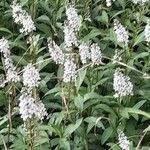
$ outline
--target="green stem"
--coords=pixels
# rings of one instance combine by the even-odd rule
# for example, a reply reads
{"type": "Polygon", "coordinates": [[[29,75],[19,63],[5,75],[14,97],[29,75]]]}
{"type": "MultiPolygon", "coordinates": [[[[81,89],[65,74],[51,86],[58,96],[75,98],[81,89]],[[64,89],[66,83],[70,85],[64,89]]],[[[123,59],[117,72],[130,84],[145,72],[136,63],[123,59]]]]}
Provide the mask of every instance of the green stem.
{"type": "Polygon", "coordinates": [[[8,101],[8,140],[7,147],[9,147],[10,135],[11,130],[12,126],[12,116],[11,118],[12,114],[13,107],[14,103],[13,105],[14,101],[14,100],[16,96],[16,91],[14,82],[11,82],[10,85],[10,89],[8,101]]]}

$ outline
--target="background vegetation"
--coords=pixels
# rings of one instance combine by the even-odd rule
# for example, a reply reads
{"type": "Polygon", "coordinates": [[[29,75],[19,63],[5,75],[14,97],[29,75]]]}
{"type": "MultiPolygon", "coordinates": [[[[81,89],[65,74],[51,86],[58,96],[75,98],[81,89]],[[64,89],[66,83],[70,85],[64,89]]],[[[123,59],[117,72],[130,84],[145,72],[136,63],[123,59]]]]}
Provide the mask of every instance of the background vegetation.
{"type": "MultiPolygon", "coordinates": [[[[32,16],[37,30],[33,32],[37,39],[35,43],[35,53],[32,55],[29,54],[30,45],[26,42],[29,40],[30,35],[25,36],[19,33],[19,26],[15,24],[12,17],[11,0],[0,0],[0,38],[4,37],[8,39],[11,47],[11,57],[19,72],[30,62],[33,57],[37,68],[40,73],[41,79],[40,85],[38,89],[40,97],[47,109],[48,115],[43,121],[36,124],[36,134],[33,138],[33,149],[38,150],[107,150],[120,150],[118,139],[118,129],[122,130],[128,138],[130,142],[130,150],[137,149],[146,150],[150,149],[150,47],[144,38],[144,29],[148,19],[150,19],[150,3],[143,5],[136,5],[130,0],[117,0],[109,7],[106,6],[105,0],[76,0],[72,1],[82,22],[82,26],[78,34],[78,39],[85,41],[90,41],[96,43],[100,46],[102,53],[102,64],[91,67],[88,63],[85,66],[78,62],[78,75],[75,83],[65,83],[62,81],[63,73],[63,69],[62,65],[56,65],[49,54],[47,38],[51,37],[58,45],[63,45],[64,39],[63,26],[66,19],[65,9],[67,1],[63,0],[20,0],[21,6],[32,16]],[[130,77],[133,84],[133,96],[124,97],[121,102],[112,96],[115,94],[113,87],[113,73],[118,66],[130,77]],[[123,45],[118,43],[113,28],[113,23],[114,19],[118,19],[121,23],[129,31],[129,43],[128,52],[126,56],[123,45]],[[111,63],[116,49],[120,51],[123,60],[122,63],[111,63]]],[[[18,105],[22,82],[19,83],[12,85],[6,83],[5,87],[0,87],[0,149],[19,150],[29,149],[28,140],[23,125],[23,121],[20,117],[18,105]],[[15,89],[15,94],[11,96],[13,100],[11,115],[8,117],[10,90],[13,86],[15,89]],[[12,127],[9,128],[10,118],[12,127]]],[[[0,83],[5,76],[3,65],[1,60],[0,65],[0,83]]],[[[75,49],[75,53],[78,53],[78,49],[75,49]]]]}

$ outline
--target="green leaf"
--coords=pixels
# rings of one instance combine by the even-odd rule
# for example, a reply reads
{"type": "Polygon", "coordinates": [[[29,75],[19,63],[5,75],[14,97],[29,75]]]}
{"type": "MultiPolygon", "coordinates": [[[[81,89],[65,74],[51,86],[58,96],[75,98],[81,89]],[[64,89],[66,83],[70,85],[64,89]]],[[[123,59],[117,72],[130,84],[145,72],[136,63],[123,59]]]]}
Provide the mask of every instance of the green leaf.
{"type": "Polygon", "coordinates": [[[79,95],[75,98],[74,102],[76,107],[81,111],[83,110],[84,98],[80,95],[79,95]]]}
{"type": "Polygon", "coordinates": [[[124,9],[125,9],[126,3],[126,1],[124,0],[117,0],[119,3],[123,8],[124,9]]]}
{"type": "Polygon", "coordinates": [[[52,89],[47,92],[44,96],[55,93],[59,92],[61,89],[60,87],[56,87],[52,89]]]}
{"type": "Polygon", "coordinates": [[[24,6],[28,1],[29,0],[20,0],[21,6],[24,6]]]}
{"type": "Polygon", "coordinates": [[[98,86],[103,84],[110,78],[107,77],[105,78],[104,78],[97,82],[96,84],[92,86],[92,89],[94,89],[98,86]]]}
{"type": "Polygon", "coordinates": [[[11,34],[13,33],[8,29],[3,27],[0,27],[0,32],[5,32],[11,34]]]}
{"type": "Polygon", "coordinates": [[[2,105],[6,104],[6,96],[4,92],[2,91],[0,91],[0,106],[4,106],[2,105]]]}
{"type": "Polygon", "coordinates": [[[116,115],[113,109],[107,105],[105,104],[100,104],[96,105],[95,109],[101,109],[112,114],[116,116],[116,115]]]}
{"type": "Polygon", "coordinates": [[[96,17],[97,20],[105,24],[108,24],[108,13],[107,15],[106,10],[105,12],[103,9],[102,14],[103,15],[96,17]]]}
{"type": "Polygon", "coordinates": [[[51,22],[49,17],[45,15],[43,15],[41,16],[36,19],[36,21],[43,22],[50,24],[51,22]]]}
{"type": "Polygon", "coordinates": [[[83,118],[79,119],[78,119],[75,124],[71,124],[67,126],[64,132],[64,137],[68,137],[69,136],[81,125],[83,118]]]}
{"type": "Polygon", "coordinates": [[[102,145],[103,144],[109,139],[113,132],[113,129],[110,127],[109,127],[106,129],[105,130],[102,135],[101,140],[102,145]]]}
{"type": "Polygon", "coordinates": [[[93,39],[99,35],[101,34],[100,30],[96,29],[94,29],[81,40],[86,41],[93,39]]]}
{"type": "Polygon", "coordinates": [[[149,53],[147,52],[141,52],[143,53],[136,54],[136,56],[132,59],[135,60],[141,58],[143,58],[149,56],[149,53]]]}
{"type": "Polygon", "coordinates": [[[80,87],[84,80],[86,73],[87,69],[81,69],[78,73],[78,78],[76,80],[75,84],[77,92],[79,91],[80,87]]]}
{"type": "Polygon", "coordinates": [[[124,108],[123,110],[124,112],[136,114],[146,116],[144,117],[150,118],[150,113],[148,113],[139,109],[133,108],[124,108]]]}
{"type": "Polygon", "coordinates": [[[86,133],[88,134],[94,126],[100,128],[104,129],[104,126],[100,119],[96,117],[91,116],[84,119],[84,121],[88,123],[88,125],[86,133]]]}
{"type": "Polygon", "coordinates": [[[70,145],[70,144],[66,138],[61,138],[59,142],[60,146],[60,150],[62,148],[65,150],[71,150],[70,145]]]}
{"type": "Polygon", "coordinates": [[[134,45],[132,46],[138,45],[140,42],[144,41],[144,32],[143,32],[139,34],[134,41],[134,45]]]}
{"type": "Polygon", "coordinates": [[[21,56],[13,55],[11,56],[13,60],[13,61],[17,63],[18,65],[22,65],[25,66],[29,63],[21,56]]]}
{"type": "MultiPolygon", "coordinates": [[[[135,104],[133,108],[139,109],[146,101],[147,100],[143,100],[141,101],[136,104],[135,104]]],[[[139,119],[138,114],[131,114],[137,121],[139,119]]]]}

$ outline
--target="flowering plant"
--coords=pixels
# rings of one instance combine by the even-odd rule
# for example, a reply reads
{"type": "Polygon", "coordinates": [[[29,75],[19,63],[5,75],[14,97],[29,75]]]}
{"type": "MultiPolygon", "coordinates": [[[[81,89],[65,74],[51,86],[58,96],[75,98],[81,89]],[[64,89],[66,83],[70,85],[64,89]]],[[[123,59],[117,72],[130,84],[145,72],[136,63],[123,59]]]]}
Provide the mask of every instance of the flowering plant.
{"type": "Polygon", "coordinates": [[[150,88],[150,12],[150,0],[144,0],[70,0],[13,0],[12,2],[4,0],[0,3],[0,52],[1,56],[0,67],[0,130],[1,134],[0,149],[21,150],[99,150],[116,150],[149,149],[150,111],[149,112],[150,100],[150,96],[149,92],[150,88]]]}

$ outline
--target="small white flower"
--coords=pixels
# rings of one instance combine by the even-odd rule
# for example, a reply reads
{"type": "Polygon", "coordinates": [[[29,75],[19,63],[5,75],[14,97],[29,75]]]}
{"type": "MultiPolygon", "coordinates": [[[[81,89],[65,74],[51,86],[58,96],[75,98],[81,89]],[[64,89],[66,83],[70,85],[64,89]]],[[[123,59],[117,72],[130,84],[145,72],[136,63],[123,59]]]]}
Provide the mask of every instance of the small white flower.
{"type": "Polygon", "coordinates": [[[77,74],[76,69],[77,68],[75,63],[73,62],[74,61],[69,58],[67,58],[64,65],[64,70],[63,81],[66,82],[71,82],[76,80],[76,75],[77,77],[76,72],[77,74]]]}
{"type": "Polygon", "coordinates": [[[120,70],[120,68],[117,68],[115,71],[114,75],[113,84],[113,88],[115,92],[114,98],[115,96],[115,98],[125,96],[133,95],[133,86],[132,82],[131,82],[129,77],[124,75],[123,74],[120,70]]]}
{"type": "Polygon", "coordinates": [[[68,48],[72,47],[73,46],[77,46],[78,44],[76,34],[72,28],[68,25],[66,24],[68,23],[65,23],[64,28],[64,37],[65,47],[68,48]]]}
{"type": "Polygon", "coordinates": [[[13,64],[12,60],[10,56],[10,48],[8,42],[8,40],[4,38],[3,38],[1,39],[0,40],[0,51],[2,54],[4,66],[6,73],[6,81],[9,82],[17,82],[21,79],[20,78],[15,70],[16,70],[16,69],[13,64]]]}
{"type": "Polygon", "coordinates": [[[17,82],[20,81],[20,77],[19,77],[17,72],[16,72],[14,67],[10,68],[6,71],[6,81],[8,81],[9,83],[9,81],[13,82],[17,82]]]}
{"type": "Polygon", "coordinates": [[[116,34],[117,38],[117,41],[123,44],[125,48],[126,47],[127,47],[129,42],[128,38],[129,39],[128,33],[125,28],[120,24],[122,23],[118,23],[120,22],[116,19],[114,21],[114,30],[116,34]]]}
{"type": "Polygon", "coordinates": [[[36,115],[38,119],[42,121],[44,118],[44,117],[48,115],[45,107],[43,103],[41,102],[43,101],[40,101],[36,102],[36,108],[35,115],[36,115]]]}
{"type": "Polygon", "coordinates": [[[146,42],[150,42],[150,20],[148,20],[147,23],[146,27],[145,25],[144,34],[146,42]]]}
{"type": "Polygon", "coordinates": [[[24,69],[23,76],[23,82],[24,86],[31,88],[36,87],[38,87],[39,81],[41,79],[38,71],[32,64],[28,64],[24,69]]]}
{"type": "Polygon", "coordinates": [[[132,0],[133,3],[136,4],[144,5],[146,2],[149,2],[149,0],[132,0]]]}
{"type": "Polygon", "coordinates": [[[79,53],[81,60],[83,64],[87,63],[87,59],[91,58],[90,57],[90,47],[88,43],[82,42],[79,46],[79,53]]]}
{"type": "Polygon", "coordinates": [[[24,10],[22,8],[20,4],[16,3],[16,1],[13,1],[13,4],[11,5],[13,18],[15,23],[17,23],[17,24],[22,26],[21,30],[20,28],[20,33],[24,33],[26,35],[30,33],[31,32],[36,29],[33,21],[30,15],[24,10]]]}
{"type": "Polygon", "coordinates": [[[97,65],[101,64],[102,60],[102,56],[100,48],[97,43],[93,43],[95,44],[92,44],[90,48],[91,48],[91,59],[93,64],[97,65]]]}
{"type": "Polygon", "coordinates": [[[50,55],[56,64],[61,64],[61,66],[64,62],[64,55],[62,51],[58,45],[53,41],[50,39],[48,41],[48,46],[50,55]]]}
{"type": "Polygon", "coordinates": [[[107,7],[110,7],[115,0],[106,0],[106,3],[107,7]]]}
{"type": "Polygon", "coordinates": [[[122,150],[129,150],[129,146],[130,142],[129,141],[123,132],[124,131],[119,131],[118,135],[119,145],[122,150]]]}
{"type": "Polygon", "coordinates": [[[68,5],[67,9],[66,7],[66,13],[69,27],[73,29],[75,31],[79,31],[79,30],[81,26],[81,22],[80,18],[79,18],[75,8],[71,5],[68,5]]]}

